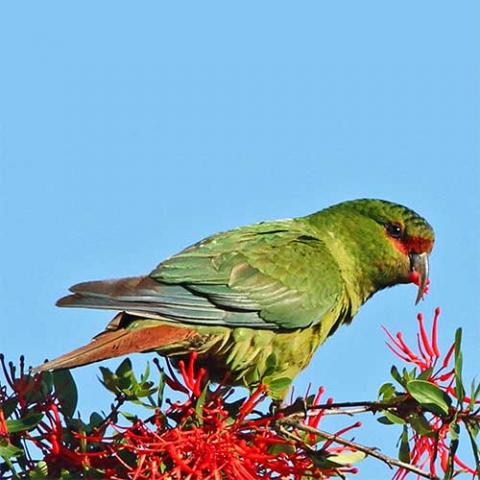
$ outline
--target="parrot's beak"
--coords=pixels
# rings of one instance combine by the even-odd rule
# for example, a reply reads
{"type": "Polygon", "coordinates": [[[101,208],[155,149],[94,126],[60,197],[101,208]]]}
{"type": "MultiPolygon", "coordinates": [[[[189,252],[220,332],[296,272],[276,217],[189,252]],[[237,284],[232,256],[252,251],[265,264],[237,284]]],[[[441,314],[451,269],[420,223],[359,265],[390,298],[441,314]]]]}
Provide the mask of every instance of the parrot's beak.
{"type": "Polygon", "coordinates": [[[417,305],[424,295],[428,280],[429,274],[429,268],[428,253],[415,254],[417,253],[410,253],[411,271],[418,273],[418,281],[414,282],[418,284],[418,291],[415,303],[417,305]]]}

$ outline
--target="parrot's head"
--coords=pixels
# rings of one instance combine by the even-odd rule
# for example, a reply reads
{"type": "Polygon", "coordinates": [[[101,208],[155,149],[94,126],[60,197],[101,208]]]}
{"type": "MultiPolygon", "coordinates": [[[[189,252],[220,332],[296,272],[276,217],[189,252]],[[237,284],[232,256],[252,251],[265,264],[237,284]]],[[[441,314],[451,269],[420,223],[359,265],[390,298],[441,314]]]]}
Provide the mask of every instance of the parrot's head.
{"type": "Polygon", "coordinates": [[[362,266],[361,270],[367,275],[377,290],[400,283],[414,283],[418,285],[416,304],[422,299],[428,282],[429,268],[428,259],[434,245],[434,231],[426,220],[410,209],[401,205],[383,200],[371,199],[362,199],[345,202],[329,208],[326,212],[330,211],[336,219],[336,223],[343,223],[342,234],[343,239],[353,252],[362,266]]]}

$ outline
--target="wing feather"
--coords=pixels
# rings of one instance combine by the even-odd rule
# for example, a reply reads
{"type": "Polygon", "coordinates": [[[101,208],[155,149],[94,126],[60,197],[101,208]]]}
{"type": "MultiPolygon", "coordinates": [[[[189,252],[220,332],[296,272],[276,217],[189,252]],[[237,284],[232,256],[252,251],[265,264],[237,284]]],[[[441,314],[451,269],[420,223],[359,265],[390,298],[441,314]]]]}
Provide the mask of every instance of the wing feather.
{"type": "Polygon", "coordinates": [[[336,305],[348,299],[339,267],[322,240],[314,236],[304,224],[300,225],[296,221],[290,220],[247,227],[216,235],[198,243],[160,264],[150,275],[160,282],[182,284],[192,291],[205,297],[221,309],[256,310],[259,318],[267,325],[272,323],[281,328],[303,328],[318,323],[326,313],[334,309],[336,305]],[[185,272],[183,277],[179,272],[185,272]]]}
{"type": "Polygon", "coordinates": [[[271,329],[292,329],[308,327],[322,321],[323,317],[345,299],[345,288],[338,266],[322,241],[310,234],[305,225],[300,225],[290,220],[255,225],[212,236],[198,243],[161,263],[148,277],[141,277],[81,283],[71,288],[72,294],[59,300],[58,305],[65,306],[122,310],[139,316],[189,324],[237,326],[271,329]]]}

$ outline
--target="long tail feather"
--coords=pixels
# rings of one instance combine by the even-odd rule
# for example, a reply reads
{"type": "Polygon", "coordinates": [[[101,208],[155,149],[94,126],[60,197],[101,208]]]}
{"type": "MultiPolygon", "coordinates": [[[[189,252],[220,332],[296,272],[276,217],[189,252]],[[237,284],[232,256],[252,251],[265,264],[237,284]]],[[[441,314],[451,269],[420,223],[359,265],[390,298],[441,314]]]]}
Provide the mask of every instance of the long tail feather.
{"type": "Polygon", "coordinates": [[[103,308],[114,309],[119,305],[124,305],[130,302],[148,302],[158,298],[159,290],[159,283],[148,277],[142,276],[119,279],[105,280],[85,282],[74,285],[69,290],[73,293],[62,298],[57,301],[57,306],[67,307],[103,308]]]}
{"type": "Polygon", "coordinates": [[[171,325],[159,325],[161,326],[147,327],[129,330],[130,329],[122,329],[114,331],[105,331],[93,339],[90,343],[34,368],[33,373],[49,370],[54,370],[66,368],[73,368],[106,359],[132,353],[152,351],[171,344],[181,342],[198,334],[195,330],[188,328],[171,325]]]}
{"type": "Polygon", "coordinates": [[[123,311],[139,317],[151,318],[173,322],[224,324],[226,314],[224,310],[218,307],[201,294],[197,294],[180,285],[171,285],[158,282],[146,276],[109,280],[94,281],[77,284],[70,288],[72,294],[58,300],[57,305],[61,307],[75,307],[123,311]]]}

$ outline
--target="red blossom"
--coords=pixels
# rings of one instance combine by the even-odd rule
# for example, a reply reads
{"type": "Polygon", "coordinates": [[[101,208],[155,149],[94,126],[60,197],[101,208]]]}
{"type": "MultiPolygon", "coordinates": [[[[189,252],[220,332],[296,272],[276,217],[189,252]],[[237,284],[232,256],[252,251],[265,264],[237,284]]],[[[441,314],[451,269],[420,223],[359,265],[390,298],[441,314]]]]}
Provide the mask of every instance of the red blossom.
{"type": "MultiPolygon", "coordinates": [[[[305,394],[303,404],[308,409],[302,424],[288,422],[284,417],[297,409],[297,402],[274,413],[265,413],[266,387],[260,384],[244,401],[230,401],[231,388],[221,384],[213,390],[209,383],[207,370],[196,366],[197,355],[193,352],[188,361],[178,361],[178,375],[167,362],[168,373],[161,371],[163,381],[175,394],[177,401],[162,401],[162,382],[156,387],[146,372],[138,381],[133,373],[129,361],[125,360],[114,373],[102,367],[103,385],[116,395],[111,411],[105,417],[99,415],[88,423],[72,418],[76,403],[66,393],[65,385],[74,381],[66,372],[31,376],[25,373],[23,357],[17,370],[0,356],[0,365],[7,384],[0,386],[0,446],[9,448],[14,458],[23,448],[22,471],[27,478],[39,465],[29,452],[29,446],[35,446],[40,453],[49,478],[57,478],[68,473],[69,478],[110,478],[114,480],[203,480],[254,479],[283,480],[324,479],[358,473],[356,466],[334,462],[337,457],[350,458],[357,444],[342,439],[361,424],[356,422],[331,434],[313,433],[327,413],[342,413],[339,404],[333,405],[333,398],[324,399],[325,389],[321,386],[314,395],[305,394]],[[123,412],[127,422],[120,420],[124,402],[138,402],[149,408],[149,417],[142,419],[123,412]],[[150,398],[158,395],[158,402],[150,398]],[[14,423],[16,429],[8,431],[14,423]]],[[[438,323],[440,310],[436,308],[431,330],[426,327],[422,314],[418,315],[418,331],[415,347],[406,342],[401,332],[393,335],[385,329],[388,337],[387,345],[401,360],[416,367],[413,373],[405,371],[403,381],[398,371],[394,376],[407,391],[401,393],[387,389],[397,402],[392,408],[403,420],[408,433],[410,463],[437,477],[437,471],[457,473],[461,471],[478,474],[452,451],[451,428],[473,420],[478,428],[477,412],[472,412],[472,404],[458,384],[458,340],[442,355],[438,342],[438,323]],[[442,415],[422,406],[408,387],[408,381],[419,376],[452,398],[442,415]],[[424,417],[429,433],[418,433],[410,415],[424,417]],[[462,401],[454,401],[457,391],[462,401]]],[[[5,464],[0,463],[0,476],[8,480],[19,476],[13,470],[5,476],[5,464]]],[[[403,480],[411,470],[402,468],[395,473],[394,480],[403,480]]]]}
{"type": "MultiPolygon", "coordinates": [[[[455,370],[451,362],[455,349],[455,342],[451,345],[443,359],[438,344],[438,322],[440,314],[440,309],[436,307],[433,319],[431,333],[429,337],[421,312],[417,316],[419,332],[417,334],[417,352],[406,343],[401,332],[393,335],[383,326],[390,342],[386,342],[389,349],[399,358],[405,362],[416,366],[421,373],[430,371],[429,375],[424,379],[436,386],[448,395],[456,396],[453,384],[455,380],[455,370]]],[[[450,416],[442,417],[429,413],[426,417],[432,433],[428,435],[421,435],[414,430],[411,436],[410,441],[413,446],[410,450],[410,459],[411,463],[421,468],[428,468],[431,475],[437,477],[437,465],[445,472],[449,466],[447,460],[450,454],[450,447],[447,442],[450,425],[453,420],[450,416]]],[[[469,405],[471,399],[467,396],[463,396],[463,408],[456,410],[451,406],[451,415],[456,415],[461,420],[470,414],[469,405]]],[[[455,453],[452,457],[453,463],[458,467],[457,472],[464,471],[475,475],[477,470],[466,465],[455,453]]],[[[411,472],[401,467],[394,476],[394,480],[402,480],[411,472]]]]}
{"type": "MultiPolygon", "coordinates": [[[[148,420],[136,419],[128,426],[118,424],[116,414],[108,416],[103,423],[89,432],[68,428],[63,419],[59,401],[52,392],[33,407],[45,415],[34,431],[26,431],[19,434],[23,441],[34,445],[41,451],[50,477],[59,477],[64,470],[80,478],[89,478],[89,471],[116,480],[163,479],[167,480],[280,479],[300,480],[306,477],[324,479],[348,473],[356,473],[357,469],[351,465],[320,467],[315,464],[310,451],[319,439],[314,435],[308,434],[308,444],[298,440],[303,433],[291,431],[291,436],[286,436],[276,426],[277,419],[282,417],[282,413],[271,414],[259,413],[260,404],[266,400],[266,387],[261,385],[237,407],[236,413],[232,413],[232,404],[227,402],[228,388],[220,386],[214,391],[208,390],[206,369],[195,367],[197,355],[192,353],[188,362],[179,362],[179,377],[172,371],[164,377],[165,382],[179,393],[185,396],[184,400],[174,402],[162,412],[158,407],[148,420]]],[[[352,451],[329,441],[320,443],[321,455],[326,457],[352,451]]],[[[11,369],[8,378],[15,395],[24,395],[23,380],[28,377],[22,373],[18,378],[11,369]]],[[[316,428],[322,417],[323,410],[308,415],[305,423],[316,428]]],[[[312,405],[318,404],[325,390],[320,387],[312,405]]],[[[0,431],[10,437],[0,414],[0,431]]],[[[358,426],[358,423],[337,432],[339,436],[358,426]]]]}
{"type": "Polygon", "coordinates": [[[429,338],[424,322],[424,317],[420,312],[417,316],[419,331],[417,334],[417,347],[418,351],[416,352],[404,342],[403,334],[399,331],[394,337],[384,326],[383,328],[391,342],[386,342],[389,349],[399,358],[407,363],[414,364],[422,372],[432,368],[431,375],[426,379],[440,387],[439,382],[444,382],[450,380],[454,374],[453,368],[446,373],[454,350],[454,344],[452,344],[437,370],[434,370],[439,363],[442,356],[438,346],[438,321],[440,314],[440,309],[436,307],[434,316],[432,330],[429,338]]]}

